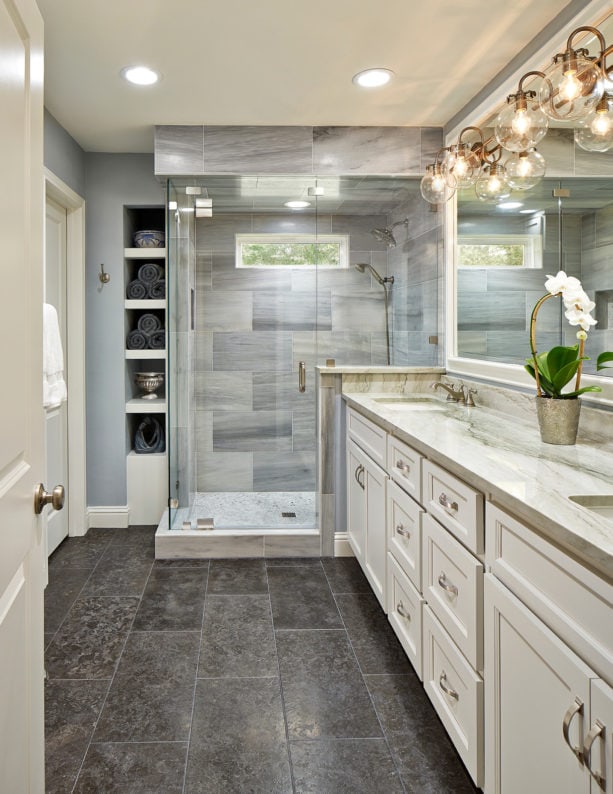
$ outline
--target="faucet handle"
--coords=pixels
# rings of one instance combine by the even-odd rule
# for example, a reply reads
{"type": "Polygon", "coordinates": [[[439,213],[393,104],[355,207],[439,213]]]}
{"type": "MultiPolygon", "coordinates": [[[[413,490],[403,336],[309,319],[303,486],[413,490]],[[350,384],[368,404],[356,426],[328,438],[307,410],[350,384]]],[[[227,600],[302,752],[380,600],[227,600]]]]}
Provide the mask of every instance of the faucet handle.
{"type": "Polygon", "coordinates": [[[464,402],[467,407],[474,407],[475,403],[472,395],[478,393],[478,390],[473,388],[466,389],[463,385],[464,397],[464,402]]]}

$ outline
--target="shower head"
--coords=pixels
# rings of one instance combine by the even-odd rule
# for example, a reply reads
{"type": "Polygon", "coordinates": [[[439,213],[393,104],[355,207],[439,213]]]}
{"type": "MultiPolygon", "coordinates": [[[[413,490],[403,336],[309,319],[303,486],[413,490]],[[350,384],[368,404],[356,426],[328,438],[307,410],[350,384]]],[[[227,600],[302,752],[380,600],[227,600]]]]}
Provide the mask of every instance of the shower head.
{"type": "MultiPolygon", "coordinates": [[[[370,264],[363,263],[359,263],[354,266],[359,272],[364,273],[368,270],[379,284],[385,287],[386,281],[370,264]]],[[[393,277],[391,281],[393,284],[393,277]]]]}
{"type": "Polygon", "coordinates": [[[397,243],[392,230],[397,226],[404,225],[408,228],[408,217],[403,220],[396,222],[389,227],[381,228],[376,228],[370,231],[377,241],[385,243],[390,248],[396,247],[397,243]]]}

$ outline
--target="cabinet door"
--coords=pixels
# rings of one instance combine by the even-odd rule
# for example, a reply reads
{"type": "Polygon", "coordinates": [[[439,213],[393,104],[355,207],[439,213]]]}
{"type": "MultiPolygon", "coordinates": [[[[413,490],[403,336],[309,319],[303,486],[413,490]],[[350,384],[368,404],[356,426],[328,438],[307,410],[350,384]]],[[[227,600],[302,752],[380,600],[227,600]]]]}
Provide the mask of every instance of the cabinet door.
{"type": "Polygon", "coordinates": [[[387,477],[386,473],[367,458],[365,458],[366,537],[365,546],[365,573],[383,609],[387,614],[386,603],[386,568],[387,564],[386,547],[386,489],[387,477]]]}
{"type": "Polygon", "coordinates": [[[591,682],[590,725],[584,743],[584,760],[591,773],[591,794],[613,794],[613,689],[600,679],[591,682]]]}
{"type": "Polygon", "coordinates": [[[365,533],[366,522],[365,505],[365,474],[364,463],[365,457],[361,451],[351,439],[347,444],[347,529],[349,541],[354,553],[360,564],[364,567],[365,533]]]}
{"type": "Polygon", "coordinates": [[[521,792],[555,792],[559,794],[589,794],[590,776],[579,758],[588,721],[590,681],[595,675],[578,657],[491,574],[485,577],[484,603],[485,607],[485,679],[486,793],[491,794],[517,794],[521,792]]]}

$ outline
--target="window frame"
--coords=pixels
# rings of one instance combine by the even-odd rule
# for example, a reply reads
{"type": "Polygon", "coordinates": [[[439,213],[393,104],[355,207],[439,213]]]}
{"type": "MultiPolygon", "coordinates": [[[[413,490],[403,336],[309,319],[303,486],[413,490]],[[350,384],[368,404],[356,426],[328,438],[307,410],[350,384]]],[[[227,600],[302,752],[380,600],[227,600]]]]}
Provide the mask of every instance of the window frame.
{"type": "Polygon", "coordinates": [[[457,268],[464,270],[489,269],[494,270],[510,270],[543,269],[543,242],[541,234],[510,233],[502,235],[492,234],[482,235],[458,234],[456,256],[457,268]],[[489,265],[485,264],[475,265],[465,265],[460,263],[460,248],[463,244],[475,246],[484,245],[523,245],[525,254],[523,265],[489,265]]]}
{"type": "Polygon", "coordinates": [[[235,268],[240,269],[285,270],[311,270],[315,269],[338,270],[348,269],[350,265],[350,257],[349,234],[288,233],[271,233],[235,233],[235,268]],[[339,265],[322,263],[298,265],[244,264],[242,258],[242,246],[246,244],[277,244],[281,245],[288,243],[310,244],[325,243],[339,243],[339,265]]]}

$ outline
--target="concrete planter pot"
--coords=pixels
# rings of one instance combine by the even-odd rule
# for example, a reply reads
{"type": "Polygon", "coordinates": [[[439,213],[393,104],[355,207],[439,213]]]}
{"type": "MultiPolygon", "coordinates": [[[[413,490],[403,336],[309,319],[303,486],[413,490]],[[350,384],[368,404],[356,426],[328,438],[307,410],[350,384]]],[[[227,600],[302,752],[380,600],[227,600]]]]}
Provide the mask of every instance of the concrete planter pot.
{"type": "Polygon", "coordinates": [[[581,406],[581,402],[578,398],[572,399],[559,399],[537,396],[536,401],[537,415],[541,437],[541,440],[545,443],[561,445],[572,445],[576,442],[581,406]]]}

